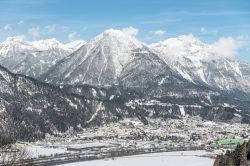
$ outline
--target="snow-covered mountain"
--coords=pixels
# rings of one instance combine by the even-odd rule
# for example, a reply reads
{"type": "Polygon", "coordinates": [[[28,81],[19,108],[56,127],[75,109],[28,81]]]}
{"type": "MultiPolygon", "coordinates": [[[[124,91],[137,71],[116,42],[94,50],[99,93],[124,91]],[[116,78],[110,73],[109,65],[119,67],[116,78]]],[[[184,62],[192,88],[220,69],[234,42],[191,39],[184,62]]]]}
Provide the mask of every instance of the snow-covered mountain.
{"type": "Polygon", "coordinates": [[[218,50],[214,49],[214,45],[203,43],[192,35],[185,35],[175,38],[171,38],[161,42],[152,44],[148,46],[139,41],[134,37],[127,34],[119,30],[110,29],[105,31],[87,43],[75,52],[59,61],[38,79],[46,82],[59,85],[80,85],[87,84],[95,86],[102,86],[118,84],[128,88],[139,88],[154,87],[152,92],[153,96],[166,95],[159,92],[171,93],[179,84],[179,95],[183,92],[181,86],[190,87],[189,92],[198,93],[197,88],[210,88],[225,91],[240,91],[250,93],[250,88],[249,65],[244,63],[220,56],[218,50]],[[158,95],[153,91],[158,91],[158,95]],[[169,91],[164,88],[168,87],[169,91]],[[170,81],[172,84],[170,87],[170,81]]]}
{"type": "Polygon", "coordinates": [[[202,91],[208,94],[211,93],[209,89],[205,87],[195,85],[194,83],[184,78],[177,72],[173,70],[165,63],[163,59],[156,54],[148,47],[133,37],[119,30],[109,29],[96,37],[72,54],[66,57],[60,61],[46,73],[39,78],[43,81],[58,85],[63,85],[67,84],[72,85],[79,85],[88,84],[94,86],[106,86],[119,85],[125,88],[132,89],[147,96],[155,97],[164,96],[179,96],[198,94],[202,91]]]}
{"type": "Polygon", "coordinates": [[[158,51],[159,57],[160,55],[171,68],[179,73],[185,78],[197,84],[203,84],[223,90],[234,90],[236,89],[245,91],[250,93],[250,79],[249,75],[250,65],[221,56],[219,51],[211,44],[207,44],[202,42],[198,39],[191,35],[184,35],[176,38],[172,38],[156,43],[151,44],[150,47],[158,51]]]}
{"type": "MultiPolygon", "coordinates": [[[[249,72],[250,68],[249,64],[237,61],[221,56],[219,50],[216,49],[214,45],[203,43],[192,35],[185,35],[152,44],[148,47],[134,37],[127,34],[119,30],[110,29],[105,31],[87,43],[83,41],[75,41],[67,44],[63,44],[54,39],[52,39],[29,42],[17,37],[10,37],[0,45],[0,64],[12,71],[12,72],[27,75],[54,84],[65,84],[78,85],[87,84],[99,86],[117,84],[124,76],[130,74],[123,71],[133,69],[128,69],[127,65],[131,64],[135,58],[135,50],[140,49],[146,53],[148,49],[151,52],[156,52],[168,67],[186,80],[195,84],[207,86],[221,90],[238,90],[250,93],[250,76],[249,72]]],[[[144,74],[152,69],[145,69],[144,74]]],[[[149,60],[146,65],[153,64],[149,60]]],[[[159,84],[163,80],[159,80],[159,84]]]]}
{"type": "Polygon", "coordinates": [[[94,99],[90,99],[82,96],[72,94],[68,94],[62,89],[58,87],[44,83],[23,75],[17,75],[12,73],[0,65],[0,133],[8,135],[16,139],[21,139],[30,140],[44,138],[45,134],[58,134],[66,131],[72,127],[76,131],[81,129],[90,125],[100,125],[105,122],[114,122],[118,119],[115,114],[111,113],[119,109],[119,105],[118,105],[103,101],[94,99]],[[98,111],[104,111],[97,115],[98,111]]]}
{"type": "Polygon", "coordinates": [[[30,42],[26,41],[22,38],[18,37],[8,37],[4,42],[0,43],[0,64],[12,71],[12,72],[29,76],[35,77],[35,78],[47,71],[48,69],[61,59],[70,54],[86,43],[83,41],[77,41],[67,44],[63,44],[55,39],[42,40],[30,42]]]}
{"type": "Polygon", "coordinates": [[[16,138],[43,137],[45,133],[56,134],[67,130],[72,127],[76,130],[91,126],[96,126],[118,121],[128,118],[136,118],[144,124],[147,124],[147,118],[180,118],[194,116],[199,116],[208,120],[214,121],[250,123],[249,109],[250,105],[249,97],[250,65],[218,56],[212,45],[203,43],[191,35],[174,38],[147,46],[133,37],[119,30],[109,29],[99,35],[85,44],[81,41],[77,41],[67,44],[63,44],[53,39],[29,42],[19,38],[9,38],[4,42],[0,44],[0,63],[13,72],[25,74],[17,75],[0,66],[0,132],[6,132],[10,134],[14,134],[16,138]],[[23,75],[33,76],[35,79],[28,77],[23,75]]]}
{"type": "Polygon", "coordinates": [[[46,82],[58,84],[85,84],[83,83],[94,85],[110,85],[116,82],[123,68],[130,60],[134,58],[132,50],[143,47],[143,44],[133,37],[126,34],[119,30],[109,29],[99,35],[91,40],[78,50],[69,56],[64,58],[60,61],[46,73],[45,73],[41,79],[46,81],[46,82]]]}

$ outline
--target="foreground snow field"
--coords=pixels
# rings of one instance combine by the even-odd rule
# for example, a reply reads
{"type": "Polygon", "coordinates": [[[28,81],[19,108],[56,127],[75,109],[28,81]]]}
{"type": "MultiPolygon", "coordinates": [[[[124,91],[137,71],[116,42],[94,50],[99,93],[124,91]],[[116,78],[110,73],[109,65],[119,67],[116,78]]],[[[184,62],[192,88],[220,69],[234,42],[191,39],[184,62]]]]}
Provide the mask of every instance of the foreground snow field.
{"type": "Polygon", "coordinates": [[[203,157],[199,157],[199,155],[204,155],[207,153],[204,151],[185,151],[183,152],[180,151],[176,152],[170,152],[160,153],[148,154],[132,156],[121,157],[119,158],[104,160],[99,160],[82,162],[66,164],[62,165],[64,166],[138,166],[136,165],[150,166],[154,165],[161,166],[212,166],[214,161],[214,160],[209,158],[203,157]]]}

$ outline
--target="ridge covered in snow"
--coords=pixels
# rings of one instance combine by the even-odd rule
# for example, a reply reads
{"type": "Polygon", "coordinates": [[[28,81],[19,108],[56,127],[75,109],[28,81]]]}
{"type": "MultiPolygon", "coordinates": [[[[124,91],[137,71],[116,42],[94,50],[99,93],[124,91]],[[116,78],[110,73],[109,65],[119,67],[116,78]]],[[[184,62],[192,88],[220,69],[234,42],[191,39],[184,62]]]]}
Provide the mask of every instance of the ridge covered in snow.
{"type": "Polygon", "coordinates": [[[12,71],[12,72],[20,74],[24,74],[28,76],[37,77],[47,71],[50,67],[63,58],[76,50],[86,43],[85,41],[78,41],[66,44],[61,43],[55,39],[51,39],[35,41],[31,42],[27,41],[20,37],[8,37],[4,42],[0,43],[0,64],[12,71]]]}
{"type": "Polygon", "coordinates": [[[171,68],[178,72],[185,78],[195,83],[201,83],[224,90],[232,90],[236,89],[250,92],[250,78],[246,71],[250,69],[241,63],[243,62],[236,61],[224,55],[225,53],[218,51],[218,43],[208,44],[202,42],[198,39],[191,35],[183,35],[176,38],[172,38],[156,43],[151,44],[150,47],[156,50],[161,57],[165,60],[165,62],[171,66],[171,68]],[[244,68],[241,66],[245,66],[244,68]]]}
{"type": "MultiPolygon", "coordinates": [[[[23,37],[18,36],[16,36],[11,37],[6,38],[6,40],[1,43],[0,42],[1,49],[0,51],[6,51],[8,48],[15,47],[17,50],[19,47],[20,51],[22,49],[36,49],[42,51],[42,50],[46,50],[54,48],[59,48],[67,50],[75,50],[77,49],[86,43],[86,41],[82,40],[78,40],[74,41],[64,44],[54,38],[42,40],[32,41],[28,41],[23,38],[23,37]]],[[[3,52],[1,52],[2,55],[3,52]]]]}

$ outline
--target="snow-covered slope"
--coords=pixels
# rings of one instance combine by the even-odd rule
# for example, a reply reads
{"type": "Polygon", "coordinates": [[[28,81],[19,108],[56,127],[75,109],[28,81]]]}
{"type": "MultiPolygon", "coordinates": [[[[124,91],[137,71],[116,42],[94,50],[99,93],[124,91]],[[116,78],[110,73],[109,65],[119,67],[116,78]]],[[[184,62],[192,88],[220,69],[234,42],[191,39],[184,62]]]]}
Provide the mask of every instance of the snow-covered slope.
{"type": "Polygon", "coordinates": [[[0,66],[0,133],[3,134],[9,135],[14,138],[30,140],[44,138],[45,133],[54,134],[59,134],[66,131],[71,128],[75,130],[80,130],[88,125],[99,125],[106,121],[106,123],[116,121],[117,117],[114,113],[119,107],[118,105],[95,99],[91,99],[72,94],[68,94],[61,88],[37,81],[37,80],[21,75],[17,75],[0,66]],[[97,110],[100,111],[97,116],[97,110]],[[88,122],[91,118],[91,124],[88,122]],[[103,109],[101,111],[97,109],[103,109]]]}
{"type": "Polygon", "coordinates": [[[78,50],[69,56],[60,61],[46,73],[45,73],[41,79],[45,80],[46,82],[58,84],[83,84],[85,83],[93,85],[109,85],[114,83],[117,79],[126,63],[133,58],[132,50],[137,48],[141,48],[143,45],[133,37],[126,34],[119,30],[110,29],[105,31],[90,41],[78,50]]]}
{"type": "Polygon", "coordinates": [[[186,35],[175,38],[171,38],[161,42],[152,44],[151,43],[150,47],[158,51],[158,53],[165,61],[165,62],[171,66],[171,68],[181,74],[186,79],[198,84],[202,83],[222,90],[232,90],[237,89],[250,92],[250,83],[249,70],[250,70],[249,65],[233,60],[220,56],[220,53],[216,50],[212,44],[206,44],[202,42],[198,39],[191,35],[186,35]]]}
{"type": "MultiPolygon", "coordinates": [[[[65,89],[50,85],[22,75],[17,75],[10,72],[6,69],[0,66],[0,133],[8,135],[14,138],[30,140],[44,138],[46,133],[58,135],[69,130],[79,131],[83,128],[94,126],[98,126],[120,121],[127,118],[136,118],[144,124],[148,123],[147,118],[161,118],[165,119],[170,118],[180,119],[185,116],[200,116],[204,119],[234,123],[235,121],[250,124],[250,118],[247,112],[238,110],[241,106],[233,108],[229,106],[225,106],[221,104],[228,101],[224,99],[211,98],[210,100],[216,102],[214,105],[205,100],[204,96],[191,95],[194,97],[184,96],[169,98],[142,99],[140,91],[136,93],[141,98],[135,99],[129,90],[121,90],[119,94],[114,93],[115,97],[104,100],[66,93],[65,89]]],[[[96,91],[96,95],[101,92],[97,88],[89,87],[90,91],[96,91]]],[[[242,106],[249,108],[249,102],[245,102],[242,106]]],[[[238,100],[236,104],[240,104],[238,100]]]]}
{"type": "Polygon", "coordinates": [[[37,77],[45,72],[53,65],[61,59],[73,52],[80,47],[86,42],[82,41],[78,41],[67,44],[66,45],[61,43],[55,39],[41,40],[32,42],[26,41],[19,37],[8,37],[4,42],[0,43],[0,64],[12,71],[12,72],[26,75],[28,76],[37,77]]]}

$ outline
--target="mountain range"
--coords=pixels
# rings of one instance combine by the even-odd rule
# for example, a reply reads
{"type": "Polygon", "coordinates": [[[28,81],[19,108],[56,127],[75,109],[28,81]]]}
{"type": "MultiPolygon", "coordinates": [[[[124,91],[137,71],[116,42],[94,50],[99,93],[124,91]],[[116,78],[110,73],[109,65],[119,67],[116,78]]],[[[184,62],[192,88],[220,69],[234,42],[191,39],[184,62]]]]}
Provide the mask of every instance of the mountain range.
{"type": "Polygon", "coordinates": [[[5,67],[0,67],[0,112],[1,116],[0,127],[1,131],[20,139],[41,138],[47,133],[54,134],[65,132],[71,128],[79,130],[85,127],[102,125],[111,122],[116,122],[128,117],[135,117],[147,125],[147,118],[179,118],[191,116],[200,116],[205,119],[215,121],[221,121],[231,123],[238,122],[250,124],[250,64],[238,61],[220,56],[218,51],[214,51],[209,44],[203,43],[192,35],[181,36],[149,45],[145,44],[134,37],[119,30],[109,29],[87,42],[79,41],[67,44],[63,44],[53,39],[29,42],[19,38],[9,38],[0,45],[0,64],[5,67]]]}

